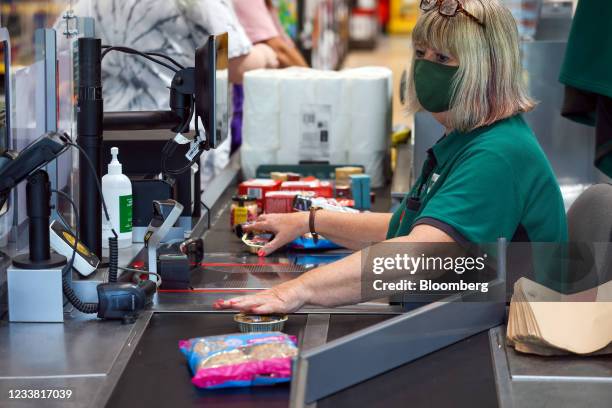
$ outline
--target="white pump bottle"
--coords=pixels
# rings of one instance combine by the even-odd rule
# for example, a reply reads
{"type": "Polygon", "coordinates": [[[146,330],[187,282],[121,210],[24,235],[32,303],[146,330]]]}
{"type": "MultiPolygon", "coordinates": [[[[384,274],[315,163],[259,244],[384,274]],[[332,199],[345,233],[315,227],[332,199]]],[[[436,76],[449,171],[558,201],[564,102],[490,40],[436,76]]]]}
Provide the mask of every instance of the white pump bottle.
{"type": "Polygon", "coordinates": [[[103,247],[108,248],[108,238],[113,236],[111,227],[117,232],[118,238],[118,248],[124,248],[132,245],[132,187],[130,179],[122,173],[122,166],[118,159],[119,148],[112,146],[111,151],[112,159],[108,166],[108,173],[102,177],[102,192],[107,208],[111,223],[110,226],[107,221],[102,207],[102,243],[103,247]]]}

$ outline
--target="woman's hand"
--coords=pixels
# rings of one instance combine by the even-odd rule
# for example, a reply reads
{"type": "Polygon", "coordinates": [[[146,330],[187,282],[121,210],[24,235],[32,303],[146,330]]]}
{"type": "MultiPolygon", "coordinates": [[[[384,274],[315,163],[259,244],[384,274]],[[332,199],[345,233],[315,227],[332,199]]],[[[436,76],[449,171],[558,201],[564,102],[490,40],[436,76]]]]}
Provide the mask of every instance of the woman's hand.
{"type": "Polygon", "coordinates": [[[266,256],[300,236],[308,232],[308,222],[309,212],[295,212],[297,213],[279,214],[266,214],[259,216],[255,223],[243,225],[243,231],[264,231],[276,234],[274,239],[268,243],[259,251],[258,255],[262,256],[266,256]]]}
{"type": "Polygon", "coordinates": [[[248,313],[262,314],[281,313],[290,313],[295,311],[302,307],[308,300],[307,292],[302,285],[297,284],[294,280],[256,294],[238,297],[227,300],[217,300],[213,306],[216,309],[236,309],[248,313]]]}

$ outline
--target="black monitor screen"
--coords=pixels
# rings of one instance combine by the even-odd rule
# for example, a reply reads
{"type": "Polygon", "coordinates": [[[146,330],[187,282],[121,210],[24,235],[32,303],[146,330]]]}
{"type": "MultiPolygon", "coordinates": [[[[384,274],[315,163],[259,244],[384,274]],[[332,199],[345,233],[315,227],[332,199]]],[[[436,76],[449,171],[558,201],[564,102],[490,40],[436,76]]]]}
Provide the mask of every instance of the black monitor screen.
{"type": "Polygon", "coordinates": [[[228,37],[227,33],[216,35],[211,35],[206,44],[196,50],[195,72],[196,92],[196,112],[202,121],[206,132],[206,148],[217,148],[221,142],[227,138],[229,131],[229,106],[230,102],[228,68],[228,37]]]}

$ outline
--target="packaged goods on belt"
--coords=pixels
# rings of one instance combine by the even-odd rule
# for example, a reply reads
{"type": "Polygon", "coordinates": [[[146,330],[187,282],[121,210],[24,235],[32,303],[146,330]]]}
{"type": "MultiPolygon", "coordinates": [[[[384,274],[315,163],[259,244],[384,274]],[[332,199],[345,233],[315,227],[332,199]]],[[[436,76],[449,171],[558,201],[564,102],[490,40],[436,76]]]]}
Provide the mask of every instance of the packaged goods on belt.
{"type": "Polygon", "coordinates": [[[270,174],[270,178],[274,180],[287,181],[299,181],[301,177],[301,175],[297,173],[287,172],[271,172],[270,174]]]}
{"type": "Polygon", "coordinates": [[[293,211],[308,211],[313,206],[332,211],[341,212],[360,212],[353,208],[354,204],[354,200],[348,199],[339,199],[319,197],[309,197],[300,194],[296,196],[293,202],[293,211]]]}
{"type": "Polygon", "coordinates": [[[370,175],[360,174],[354,174],[350,176],[351,184],[351,193],[357,209],[367,210],[371,208],[372,199],[371,198],[370,179],[370,175]]]}
{"type": "Polygon", "coordinates": [[[271,191],[275,191],[279,190],[282,182],[280,180],[262,179],[251,179],[241,183],[238,187],[238,195],[247,195],[255,198],[257,202],[260,212],[265,210],[265,205],[264,200],[266,192],[271,191]]]}
{"type": "Polygon", "coordinates": [[[335,169],[336,188],[344,186],[350,186],[350,175],[357,174],[362,174],[364,170],[360,167],[345,166],[347,167],[339,167],[335,169]]]}
{"type": "Polygon", "coordinates": [[[282,182],[279,190],[288,191],[310,191],[314,192],[317,197],[322,197],[329,198],[333,197],[333,187],[331,183],[327,181],[321,181],[315,180],[313,181],[290,181],[282,182]]]}
{"type": "Polygon", "coordinates": [[[288,213],[293,212],[293,202],[295,198],[301,192],[297,191],[270,191],[265,194],[265,203],[266,213],[288,213]]]}
{"type": "Polygon", "coordinates": [[[234,321],[238,323],[240,331],[244,333],[263,332],[282,331],[284,324],[288,319],[287,315],[257,315],[240,313],[234,316],[234,321]]]}
{"type": "MultiPolygon", "coordinates": [[[[247,247],[250,252],[254,254],[258,254],[261,249],[273,239],[274,239],[274,235],[270,233],[258,233],[248,232],[242,234],[242,241],[247,247]]],[[[237,233],[239,230],[237,228],[237,233]]]]}
{"type": "Polygon", "coordinates": [[[258,206],[255,198],[247,195],[237,195],[232,198],[232,203],[230,209],[230,225],[232,229],[239,224],[255,221],[258,215],[258,206]]]}
{"type": "Polygon", "coordinates": [[[295,344],[296,338],[280,332],[267,332],[265,333],[249,333],[195,338],[179,341],[179,348],[186,358],[193,374],[192,383],[198,387],[211,389],[220,388],[268,385],[290,381],[292,360],[298,353],[298,349],[295,344]]]}

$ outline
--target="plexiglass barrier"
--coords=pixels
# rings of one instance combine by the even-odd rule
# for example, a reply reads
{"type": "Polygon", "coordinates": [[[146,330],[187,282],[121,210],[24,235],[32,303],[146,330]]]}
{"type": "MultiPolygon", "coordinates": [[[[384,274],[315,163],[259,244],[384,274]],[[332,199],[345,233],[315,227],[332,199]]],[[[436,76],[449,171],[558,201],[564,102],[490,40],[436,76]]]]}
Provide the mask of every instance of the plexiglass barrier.
{"type": "MultiPolygon", "coordinates": [[[[70,7],[70,1],[51,1],[3,3],[0,7],[0,26],[5,27],[11,39],[10,88],[13,92],[10,107],[5,111],[10,112],[10,125],[11,131],[8,147],[18,152],[46,131],[61,129],[73,134],[74,122],[73,113],[74,105],[72,76],[73,57],[64,41],[64,30],[57,33],[48,29],[59,21],[63,21],[62,16],[70,7]]],[[[14,241],[16,251],[23,249],[27,244],[27,223],[25,195],[25,183],[20,183],[11,196],[11,207],[7,213],[0,217],[0,246],[6,246],[9,241],[14,241]]],[[[72,195],[72,185],[71,180],[74,167],[72,153],[69,152],[47,167],[53,187],[72,195]]],[[[70,207],[53,197],[53,204],[70,220],[70,207]]],[[[4,77],[5,64],[1,64],[0,75],[4,77]]]]}

